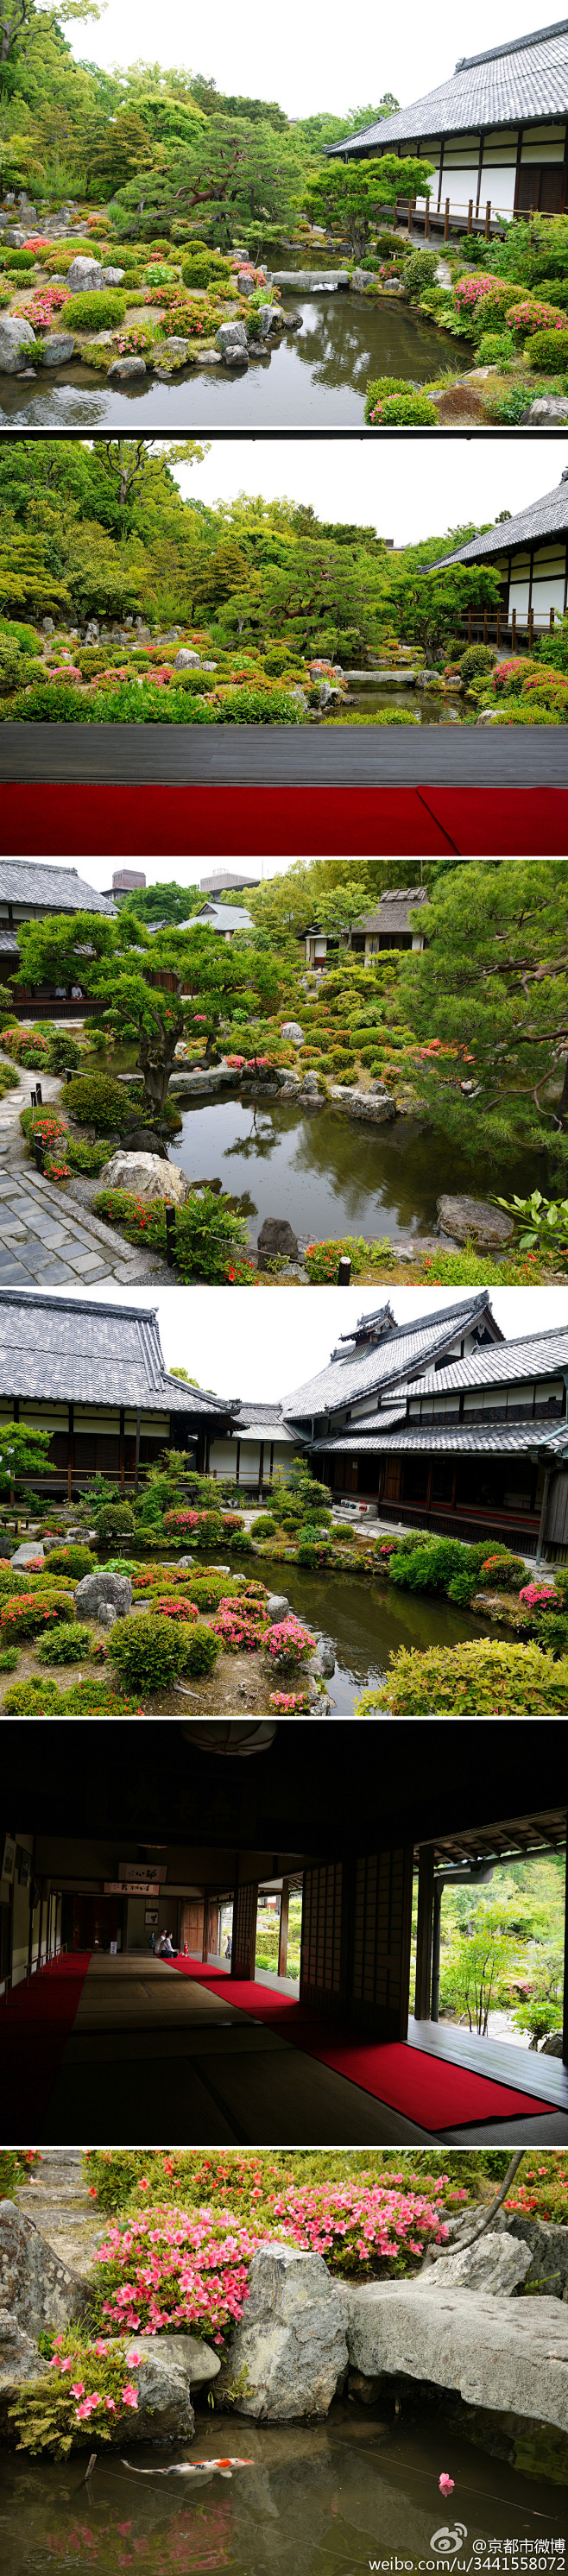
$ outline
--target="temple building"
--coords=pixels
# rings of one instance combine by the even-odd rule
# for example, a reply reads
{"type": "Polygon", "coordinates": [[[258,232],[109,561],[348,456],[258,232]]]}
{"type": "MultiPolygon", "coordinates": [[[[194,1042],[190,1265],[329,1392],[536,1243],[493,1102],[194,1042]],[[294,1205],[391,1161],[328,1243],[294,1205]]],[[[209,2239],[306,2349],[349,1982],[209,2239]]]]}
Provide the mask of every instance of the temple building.
{"type": "Polygon", "coordinates": [[[378,954],[391,948],[403,951],[422,950],[425,942],[419,916],[421,907],[428,902],[428,890],[426,885],[385,889],[375,910],[349,923],[341,933],[325,934],[318,922],[313,922],[300,936],[301,943],[305,943],[306,967],[318,970],[324,967],[329,953],[334,960],[342,949],[347,949],[366,964],[373,963],[378,954]]]}
{"type": "MultiPolygon", "coordinates": [[[[565,615],[568,598],[568,467],[564,469],[558,486],[514,516],[475,537],[428,568],[429,572],[459,565],[491,564],[500,578],[500,633],[509,627],[514,635],[516,627],[552,630],[556,616],[565,615]]],[[[489,611],[489,632],[495,627],[495,611],[489,611]]]]}
{"type": "Polygon", "coordinates": [[[383,1522],[452,1534],[463,1540],[505,1538],[528,1555],[564,1558],[568,1552],[568,1325],[506,1342],[493,1314],[487,1288],[399,1325],[389,1303],[361,1317],[320,1372],[285,1396],[268,1402],[210,1393],[165,1370],[156,1310],[34,1291],[0,1289],[0,1423],[13,1419],[50,1430],[49,1460],[35,1484],[42,1493],[77,1500],[93,1473],[103,1473],[124,1492],[133,1491],[165,1445],[186,1453],[188,1468],[226,1480],[251,1504],[270,1494],[273,1481],[303,1459],[329,1487],[338,1506],[357,1502],[379,1513],[383,1522]]]}
{"type": "Polygon", "coordinates": [[[329,157],[358,158],[378,153],[419,156],[435,166],[429,205],[436,215],[449,199],[450,218],[466,223],[484,220],[488,203],[493,221],[533,212],[554,216],[565,212],[568,169],[568,18],[512,40],[472,57],[459,59],[453,76],[405,108],[332,145],[329,157]]]}
{"type": "Polygon", "coordinates": [[[56,992],[53,986],[37,987],[32,991],[16,980],[20,953],[18,932],[22,924],[74,912],[103,914],[111,920],[116,918],[116,895],[106,897],[80,878],[76,867],[18,859],[0,862],[0,983],[5,984],[9,976],[13,986],[15,1010],[28,1017],[82,1018],[100,1009],[100,1002],[85,999],[80,992],[80,970],[81,950],[77,950],[77,985],[73,990],[56,992]]]}

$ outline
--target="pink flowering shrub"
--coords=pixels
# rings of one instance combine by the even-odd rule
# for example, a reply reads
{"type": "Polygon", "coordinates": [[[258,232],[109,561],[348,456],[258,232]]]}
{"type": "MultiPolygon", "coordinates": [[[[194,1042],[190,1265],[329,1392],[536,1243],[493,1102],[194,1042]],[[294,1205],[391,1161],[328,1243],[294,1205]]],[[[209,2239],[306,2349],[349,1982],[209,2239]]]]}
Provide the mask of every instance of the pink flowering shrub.
{"type": "Polygon", "coordinates": [[[543,1609],[560,1607],[560,1597],[555,1588],[529,1582],[520,1592],[519,1597],[531,1610],[537,1607],[543,1609]]]}
{"type": "Polygon", "coordinates": [[[198,1611],[196,1606],[188,1597],[160,1597],[153,1602],[153,1615],[160,1615],[178,1621],[195,1621],[198,1617],[198,1611]]]}
{"type": "Polygon", "coordinates": [[[269,1627],[265,1634],[263,1641],[273,1664],[279,1667],[284,1667],[290,1664],[299,1664],[315,1647],[315,1637],[290,1613],[286,1618],[269,1627]]]}
{"type": "Polygon", "coordinates": [[[494,692],[499,696],[504,695],[517,694],[524,678],[527,674],[527,661],[519,656],[503,661],[495,667],[491,676],[494,692]]]}
{"type": "Polygon", "coordinates": [[[29,305],[15,309],[22,313],[36,331],[41,331],[49,328],[54,316],[69,300],[69,290],[62,285],[54,284],[40,288],[29,305]]]}
{"type": "Polygon", "coordinates": [[[529,298],[510,307],[504,317],[508,329],[518,337],[544,329],[566,330],[566,316],[565,312],[544,302],[539,302],[529,298]]]}
{"type": "Polygon", "coordinates": [[[269,1694],[269,1708],[276,1713],[284,1715],[307,1713],[310,1707],[310,1701],[307,1692],[276,1692],[269,1694]]]}
{"type": "Polygon", "coordinates": [[[226,1652],[255,1652],[263,1641],[261,1621],[265,1615],[260,1604],[255,1617],[254,1607],[248,1599],[245,1603],[224,1596],[219,1603],[217,1614],[212,1623],[214,1633],[220,1638],[226,1652]]]}
{"type": "Polygon", "coordinates": [[[167,2205],[147,2207],[127,2225],[112,2225],[93,2258],[101,2268],[102,2313],[116,2333],[154,2333],[165,2328],[190,2331],[222,2346],[224,2334],[239,2321],[247,2293],[247,2269],[259,2239],[249,2228],[236,2224],[231,2212],[180,2209],[167,2205]]]}
{"type": "Polygon", "coordinates": [[[495,281],[491,278],[482,275],[466,274],[455,282],[454,289],[454,299],[460,312],[473,312],[481,300],[489,296],[495,296],[495,281]]]}
{"type": "MultiPolygon", "coordinates": [[[[443,2176],[430,2185],[429,2193],[402,2187],[405,2178],[400,2174],[390,2183],[367,2184],[363,2176],[355,2183],[290,2186],[273,2198],[274,2217],[279,2223],[274,2232],[300,2248],[320,2254],[332,2271],[373,2278],[396,2262],[401,2272],[409,2269],[408,2257],[421,2258],[428,2243],[442,2244],[448,2236],[448,2222],[443,2218],[440,2206],[449,2177],[443,2176]]],[[[465,2189],[455,2193],[456,2200],[468,2199],[465,2189]]]]}
{"type": "Polygon", "coordinates": [[[144,2358],[143,2351],[127,2354],[126,2339],[107,2335],[91,2338],[77,2324],[56,2336],[48,2374],[19,2388],[13,2414],[19,2448],[61,2459],[85,2442],[91,2446],[94,2428],[97,2444],[125,2439],[128,2415],[138,2411],[138,2387],[132,2375],[144,2358]]]}
{"type": "Polygon", "coordinates": [[[175,1507],[166,1512],[164,1516],[164,1526],[173,1536],[178,1533],[182,1536],[197,1529],[200,1515],[197,1510],[186,1507],[175,1507]]]}

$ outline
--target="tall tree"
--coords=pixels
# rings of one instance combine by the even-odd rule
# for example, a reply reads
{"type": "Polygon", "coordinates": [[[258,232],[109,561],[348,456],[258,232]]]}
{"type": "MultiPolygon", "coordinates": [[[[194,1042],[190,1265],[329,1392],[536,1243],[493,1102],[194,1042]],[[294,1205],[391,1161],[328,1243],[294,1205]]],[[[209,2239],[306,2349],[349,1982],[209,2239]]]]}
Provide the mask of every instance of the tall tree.
{"type": "Polygon", "coordinates": [[[549,861],[500,861],[437,874],[429,903],[421,917],[426,949],[400,960],[400,988],[407,1022],[416,1034],[421,1091],[426,1096],[433,1121],[477,1158],[481,1145],[497,1159],[531,1147],[544,1148],[565,1166],[568,1155],[568,950],[564,862],[549,861]]]}

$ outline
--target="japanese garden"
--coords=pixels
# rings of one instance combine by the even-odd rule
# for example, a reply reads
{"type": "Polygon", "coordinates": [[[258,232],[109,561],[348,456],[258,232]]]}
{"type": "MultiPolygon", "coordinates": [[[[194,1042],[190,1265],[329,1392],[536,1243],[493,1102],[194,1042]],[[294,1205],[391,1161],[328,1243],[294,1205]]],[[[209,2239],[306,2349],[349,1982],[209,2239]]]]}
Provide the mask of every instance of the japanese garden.
{"type": "Polygon", "coordinates": [[[29,1],[3,20],[0,245],[0,367],[4,426],[56,427],[65,390],[75,426],[163,421],[195,426],[367,426],[368,431],[545,424],[568,415],[568,226],[563,189],[564,54],[550,29],[501,48],[502,107],[496,106],[483,55],[457,66],[456,78],[406,110],[387,92],[377,106],[291,119],[275,100],[226,94],[205,76],[143,63],[108,70],[74,58],[64,31],[67,17],[98,18],[95,0],[44,12],[29,1]],[[531,84],[536,73],[546,85],[547,116],[535,127],[531,84]],[[516,83],[511,129],[510,56],[516,83]]]}

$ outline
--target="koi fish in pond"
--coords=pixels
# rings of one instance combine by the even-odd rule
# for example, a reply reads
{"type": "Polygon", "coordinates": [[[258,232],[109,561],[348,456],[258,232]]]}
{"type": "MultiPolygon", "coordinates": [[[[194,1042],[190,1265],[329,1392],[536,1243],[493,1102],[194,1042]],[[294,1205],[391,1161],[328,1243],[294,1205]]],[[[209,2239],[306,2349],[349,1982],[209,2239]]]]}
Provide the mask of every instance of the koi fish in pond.
{"type": "Polygon", "coordinates": [[[215,2472],[226,2478],[230,2478],[235,2469],[254,2464],[253,2459],[221,2458],[192,2463],[170,2464],[162,2468],[138,2469],[132,2464],[123,2459],[122,2465],[134,2474],[150,2476],[161,2475],[178,2475],[190,2478],[215,2472]]]}

